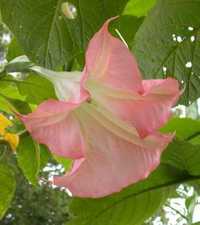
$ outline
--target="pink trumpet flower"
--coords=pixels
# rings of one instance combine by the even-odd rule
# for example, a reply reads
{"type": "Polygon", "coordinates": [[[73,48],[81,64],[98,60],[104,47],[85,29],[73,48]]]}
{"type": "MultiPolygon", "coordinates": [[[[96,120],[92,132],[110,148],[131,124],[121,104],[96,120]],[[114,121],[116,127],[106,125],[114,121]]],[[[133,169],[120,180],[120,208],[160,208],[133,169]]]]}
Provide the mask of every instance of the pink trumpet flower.
{"type": "Polygon", "coordinates": [[[48,146],[51,152],[74,160],[72,168],[63,176],[54,177],[54,183],[59,186],[65,186],[74,196],[85,197],[102,197],[121,190],[129,185],[139,181],[145,178],[159,165],[161,154],[173,137],[173,134],[162,134],[157,131],[170,118],[170,109],[176,102],[180,95],[179,85],[177,81],[171,78],[156,80],[142,80],[136,61],[131,53],[125,45],[118,39],[112,36],[108,31],[108,27],[110,20],[108,20],[90,41],[86,55],[86,64],[82,73],[78,72],[66,73],[53,72],[36,66],[31,69],[45,76],[53,82],[59,100],[48,100],[39,105],[35,111],[27,115],[21,115],[21,119],[32,136],[37,141],[48,146]]]}

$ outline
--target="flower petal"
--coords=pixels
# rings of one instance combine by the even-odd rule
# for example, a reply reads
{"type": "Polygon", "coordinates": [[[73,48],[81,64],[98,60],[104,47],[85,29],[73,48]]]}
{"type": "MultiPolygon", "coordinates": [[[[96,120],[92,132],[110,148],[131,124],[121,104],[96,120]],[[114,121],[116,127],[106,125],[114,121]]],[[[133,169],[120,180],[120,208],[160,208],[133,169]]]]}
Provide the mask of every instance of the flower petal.
{"type": "Polygon", "coordinates": [[[27,129],[31,134],[33,138],[39,142],[39,143],[47,145],[51,151],[58,155],[67,157],[72,158],[78,158],[82,157],[83,147],[83,141],[80,129],[79,124],[74,114],[72,111],[77,108],[79,104],[68,103],[60,101],[54,100],[48,100],[39,105],[36,111],[27,115],[19,116],[24,123],[27,129]]]}
{"type": "Polygon", "coordinates": [[[89,113],[83,112],[81,114],[82,118],[82,122],[87,149],[88,149],[83,158],[76,160],[75,161],[71,172],[67,173],[63,176],[54,178],[54,183],[59,186],[63,186],[69,189],[73,195],[81,197],[91,197],[96,198],[105,196],[115,192],[119,192],[123,188],[129,185],[145,178],[157,167],[160,161],[160,156],[165,147],[172,140],[172,135],[165,135],[155,134],[144,139],[143,142],[151,142],[155,144],[146,147],[141,147],[133,142],[125,140],[124,138],[116,135],[93,117],[93,112],[89,113]]]}
{"type": "Polygon", "coordinates": [[[175,104],[181,93],[178,82],[175,79],[169,78],[161,80],[147,80],[143,81],[143,85],[144,91],[142,95],[133,95],[122,93],[123,92],[114,93],[112,89],[110,90],[101,88],[101,89],[96,88],[92,94],[94,98],[98,102],[103,105],[108,110],[121,119],[135,127],[139,133],[141,137],[145,137],[146,135],[150,134],[165,124],[169,118],[171,114],[170,109],[175,104]]]}
{"type": "Polygon", "coordinates": [[[132,93],[134,92],[138,92],[142,91],[142,86],[140,74],[136,61],[133,56],[129,50],[125,45],[125,44],[118,39],[112,36],[108,31],[108,26],[110,21],[114,19],[114,17],[104,23],[102,27],[94,36],[89,43],[86,55],[86,66],[84,72],[83,84],[89,79],[95,80],[103,84],[116,89],[128,91],[132,93]]]}
{"type": "Polygon", "coordinates": [[[180,95],[179,87],[178,83],[175,79],[169,78],[161,80],[153,80],[141,81],[140,73],[135,60],[133,56],[122,42],[111,35],[108,31],[108,27],[110,20],[108,20],[103,26],[98,33],[96,33],[90,42],[89,45],[86,56],[86,65],[83,74],[83,80],[81,81],[90,94],[92,99],[104,106],[108,110],[121,119],[136,128],[140,136],[144,137],[158,129],[170,118],[170,110],[177,100],[180,95]]]}

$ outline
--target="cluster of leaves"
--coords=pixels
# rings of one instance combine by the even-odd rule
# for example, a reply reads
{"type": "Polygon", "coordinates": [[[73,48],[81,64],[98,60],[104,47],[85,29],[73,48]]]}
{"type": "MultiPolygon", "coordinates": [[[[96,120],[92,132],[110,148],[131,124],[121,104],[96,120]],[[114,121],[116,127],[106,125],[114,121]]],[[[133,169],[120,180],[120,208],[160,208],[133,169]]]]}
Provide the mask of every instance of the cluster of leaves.
{"type": "MultiPolygon", "coordinates": [[[[100,27],[106,19],[117,15],[121,16],[111,25],[111,31],[115,36],[118,30],[136,56],[142,71],[146,79],[163,78],[167,76],[173,76],[179,80],[184,90],[181,103],[186,105],[200,97],[200,70],[198,61],[200,57],[199,50],[199,34],[200,20],[199,16],[200,0],[192,0],[188,1],[182,0],[101,0],[71,0],[67,11],[72,10],[67,13],[63,9],[64,0],[20,0],[16,1],[10,0],[0,0],[0,5],[2,20],[9,28],[13,35],[13,40],[8,49],[7,60],[9,61],[18,56],[24,54],[28,56],[33,63],[55,70],[61,70],[82,69],[84,62],[84,52],[91,37],[100,27]]],[[[69,225],[109,225],[139,225],[154,214],[165,202],[167,198],[173,195],[178,184],[194,181],[197,185],[200,178],[200,122],[196,120],[175,118],[171,120],[167,126],[163,128],[163,132],[176,132],[176,139],[168,148],[163,155],[160,166],[145,180],[127,188],[121,192],[101,199],[81,199],[73,198],[70,207],[74,216],[69,225]]],[[[5,69],[0,75],[0,110],[10,114],[14,108],[22,113],[28,113],[38,104],[49,98],[56,98],[52,85],[46,80],[34,74],[27,74],[26,69],[28,65],[18,63],[5,65],[5,69]]],[[[20,143],[16,153],[18,164],[27,179],[33,184],[37,183],[40,170],[46,165],[50,156],[47,150],[33,141],[28,134],[22,134],[20,138],[20,143]]],[[[12,164],[1,160],[0,165],[0,217],[3,216],[10,203],[15,191],[16,181],[12,164]]],[[[21,126],[16,126],[15,132],[22,133],[23,129],[21,126]]],[[[62,160],[62,163],[69,163],[62,160]]]]}
{"type": "MultiPolygon", "coordinates": [[[[40,185],[34,186],[29,184],[20,171],[18,171],[17,181],[17,185],[15,196],[9,209],[4,217],[0,223],[2,225],[40,225],[64,225],[69,220],[68,205],[69,199],[66,193],[57,188],[52,189],[52,187],[45,181],[40,185]]],[[[41,175],[43,179],[49,175],[49,171],[47,175],[43,172],[41,175]]]]}

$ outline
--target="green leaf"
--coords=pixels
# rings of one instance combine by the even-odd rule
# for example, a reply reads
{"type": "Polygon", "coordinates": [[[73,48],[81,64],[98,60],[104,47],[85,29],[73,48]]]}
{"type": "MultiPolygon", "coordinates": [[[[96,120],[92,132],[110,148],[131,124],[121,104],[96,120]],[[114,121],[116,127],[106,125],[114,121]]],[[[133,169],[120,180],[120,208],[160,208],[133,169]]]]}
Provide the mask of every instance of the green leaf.
{"type": "Polygon", "coordinates": [[[168,164],[181,170],[187,171],[188,174],[195,176],[200,174],[200,168],[199,164],[200,156],[200,135],[199,137],[200,131],[200,121],[198,120],[194,120],[187,118],[182,119],[178,118],[174,118],[169,121],[167,125],[161,129],[162,131],[167,133],[171,133],[175,132],[178,139],[177,139],[168,146],[167,150],[163,152],[162,158],[162,162],[168,164]],[[195,145],[194,142],[194,137],[195,139],[195,145]],[[197,141],[198,138],[198,143],[197,141]]]}
{"type": "Polygon", "coordinates": [[[19,166],[22,170],[26,178],[33,184],[37,184],[37,180],[40,167],[40,149],[39,145],[34,142],[31,138],[31,137],[27,135],[24,135],[20,137],[20,141],[19,145],[17,149],[17,159],[19,166]]]}
{"type": "Polygon", "coordinates": [[[17,57],[21,55],[24,55],[24,53],[19,45],[19,44],[16,39],[17,38],[13,38],[8,48],[8,52],[6,57],[8,61],[10,61],[17,57]]]}
{"type": "MultiPolygon", "coordinates": [[[[160,130],[163,132],[167,133],[171,133],[175,132],[177,138],[184,140],[189,140],[192,144],[194,138],[200,138],[200,122],[199,120],[195,120],[188,118],[173,118],[160,130]]],[[[200,142],[199,143],[200,145],[200,142]]]]}
{"type": "Polygon", "coordinates": [[[34,63],[30,62],[30,60],[24,55],[20,55],[22,56],[19,56],[15,58],[11,61],[5,66],[5,71],[8,73],[16,72],[25,73],[29,72],[29,68],[34,65],[32,64],[34,63]]]}
{"type": "Polygon", "coordinates": [[[54,159],[60,164],[63,166],[65,170],[69,170],[71,168],[73,161],[71,159],[67,159],[67,158],[55,155],[53,155],[54,159]]]}
{"type": "Polygon", "coordinates": [[[31,110],[31,109],[27,102],[19,100],[20,99],[16,99],[8,97],[5,96],[0,94],[0,97],[4,99],[6,105],[9,109],[10,110],[16,111],[21,113],[26,114],[32,111],[31,110]]]}
{"type": "MultiPolygon", "coordinates": [[[[12,98],[19,99],[19,100],[23,100],[23,98],[20,94],[18,90],[16,85],[15,84],[12,79],[8,78],[10,79],[5,79],[4,81],[9,85],[3,86],[5,87],[1,86],[0,93],[7,97],[13,96],[12,97],[12,98]]],[[[2,82],[3,84],[3,80],[1,80],[0,83],[2,82]]]]}
{"type": "Polygon", "coordinates": [[[36,74],[27,74],[30,73],[30,69],[33,64],[25,55],[23,55],[17,57],[11,61],[6,65],[5,70],[9,73],[16,72],[20,72],[21,76],[21,80],[11,77],[3,80],[6,81],[7,79],[7,83],[9,81],[15,85],[15,88],[17,85],[20,94],[26,96],[26,100],[30,103],[38,104],[41,102],[50,98],[56,98],[54,88],[52,84],[46,79],[36,74]]]}
{"type": "Polygon", "coordinates": [[[49,1],[45,0],[42,1],[38,0],[33,1],[31,0],[21,0],[17,1],[9,0],[0,0],[1,10],[3,20],[14,34],[18,42],[28,57],[35,63],[45,67],[55,69],[67,64],[69,62],[75,57],[83,59],[83,52],[85,49],[91,36],[96,32],[107,18],[118,15],[122,12],[125,5],[128,0],[118,0],[117,2],[112,0],[72,0],[69,2],[76,7],[77,15],[74,20],[67,18],[62,11],[61,7],[64,2],[63,0],[53,0],[49,1]]]}
{"type": "Polygon", "coordinates": [[[16,119],[15,119],[13,120],[12,121],[12,125],[8,127],[4,130],[6,130],[6,132],[17,134],[24,133],[25,129],[25,127],[23,123],[20,123],[22,122],[16,119]]]}
{"type": "Polygon", "coordinates": [[[18,1],[6,0],[2,0],[0,1],[3,20],[9,27],[14,34],[18,42],[22,47],[25,53],[29,56],[31,60],[46,67],[54,67],[59,65],[72,56],[72,49],[73,45],[66,25],[63,19],[58,19],[61,15],[60,6],[62,0],[42,1],[38,0],[34,1],[30,0],[22,0],[18,1]]]}
{"type": "Polygon", "coordinates": [[[118,38],[121,39],[121,36],[129,47],[130,48],[133,44],[135,35],[138,29],[142,23],[143,22],[143,18],[138,18],[133,16],[125,15],[124,17],[124,15],[120,17],[112,22],[110,28],[111,33],[118,38]],[[118,31],[119,33],[117,33],[118,31]],[[120,34],[120,37],[119,35],[120,34]]]}
{"type": "Polygon", "coordinates": [[[95,32],[97,32],[100,27],[108,18],[118,15],[120,15],[124,8],[128,0],[120,0],[116,1],[108,0],[93,0],[95,1],[87,0],[81,0],[83,1],[75,0],[71,0],[70,2],[76,7],[77,11],[77,18],[74,20],[70,20],[65,17],[65,21],[67,22],[70,32],[73,38],[74,42],[78,47],[80,50],[84,50],[87,46],[88,42],[91,38],[95,32]]]}
{"type": "Polygon", "coordinates": [[[157,0],[130,0],[127,4],[124,10],[123,14],[127,15],[131,15],[139,17],[146,16],[148,12],[155,4],[157,0]]]}
{"type": "Polygon", "coordinates": [[[200,174],[200,163],[199,165],[200,157],[200,145],[195,145],[195,146],[189,143],[190,142],[180,141],[177,140],[172,143],[169,146],[162,156],[162,163],[165,163],[179,169],[183,171],[185,171],[189,174],[193,176],[199,176],[200,174]]]}
{"type": "Polygon", "coordinates": [[[136,35],[133,50],[136,55],[145,78],[163,78],[167,76],[172,76],[179,80],[183,85],[184,89],[184,93],[181,100],[182,104],[188,104],[200,97],[200,79],[199,75],[200,71],[199,63],[200,57],[199,53],[200,49],[200,32],[199,34],[200,20],[199,14],[200,8],[200,1],[192,0],[188,1],[178,0],[159,0],[157,5],[145,19],[144,23],[141,26],[136,35]],[[163,71],[163,66],[166,71],[163,71]]]}
{"type": "Polygon", "coordinates": [[[45,145],[40,145],[40,170],[42,170],[46,165],[52,157],[51,153],[45,145]]]}
{"type": "Polygon", "coordinates": [[[15,192],[16,187],[16,183],[14,174],[10,167],[4,164],[0,164],[0,219],[2,219],[5,213],[10,205],[12,199],[15,192]]]}
{"type": "Polygon", "coordinates": [[[6,74],[4,70],[1,74],[0,72],[0,88],[4,88],[10,83],[5,82],[4,79],[6,78],[6,74]]]}
{"type": "MultiPolygon", "coordinates": [[[[1,80],[0,83],[0,110],[1,110],[12,113],[13,110],[18,110],[22,112],[26,111],[26,113],[29,109],[29,107],[27,103],[22,100],[24,100],[23,96],[21,96],[15,84],[11,80],[8,79],[4,80],[7,84],[8,85],[5,85],[1,86],[1,80]],[[11,95],[12,97],[12,98],[10,97],[11,95]]],[[[4,83],[3,81],[2,83],[4,83]]]]}
{"type": "Polygon", "coordinates": [[[55,99],[56,97],[53,85],[46,79],[36,74],[31,74],[23,81],[18,82],[17,85],[19,89],[20,94],[26,96],[26,101],[30,103],[37,104],[38,104],[46,100],[51,98],[55,99]]]}

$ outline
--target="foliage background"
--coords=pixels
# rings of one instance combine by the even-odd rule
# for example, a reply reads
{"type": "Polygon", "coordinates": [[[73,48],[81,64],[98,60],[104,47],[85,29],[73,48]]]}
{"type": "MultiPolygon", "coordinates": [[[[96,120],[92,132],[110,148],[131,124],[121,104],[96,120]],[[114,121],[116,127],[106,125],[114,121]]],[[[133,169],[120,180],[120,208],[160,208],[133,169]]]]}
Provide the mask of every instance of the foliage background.
{"type": "Polygon", "coordinates": [[[200,7],[200,0],[80,0],[71,0],[67,5],[68,7],[63,9],[64,0],[17,0],[0,0],[1,20],[1,34],[0,59],[1,63],[0,84],[0,110],[9,118],[13,119],[10,105],[23,113],[28,113],[39,103],[49,98],[56,98],[52,85],[46,80],[28,71],[29,64],[18,62],[11,62],[15,57],[25,54],[35,64],[58,71],[67,70],[82,70],[84,63],[84,55],[88,42],[92,36],[100,27],[106,19],[117,15],[121,15],[111,26],[110,30],[117,38],[119,32],[135,55],[145,78],[150,79],[171,76],[179,80],[183,91],[183,95],[179,103],[187,106],[193,104],[189,109],[181,108],[176,108],[174,116],[162,130],[163,132],[176,131],[176,138],[162,156],[161,165],[145,180],[129,187],[121,192],[99,200],[71,198],[65,193],[52,188],[48,183],[38,184],[42,177],[48,177],[44,172],[48,162],[61,163],[66,170],[70,166],[70,162],[51,155],[45,147],[37,144],[24,131],[24,127],[15,120],[13,122],[12,132],[20,134],[20,143],[15,155],[12,153],[7,143],[1,141],[0,150],[0,212],[1,224],[41,224],[100,225],[127,225],[154,224],[171,224],[167,217],[170,208],[171,214],[176,213],[177,220],[174,224],[192,224],[194,211],[198,204],[200,171],[200,124],[197,104],[196,100],[200,97],[200,69],[199,64],[200,54],[199,35],[200,19],[199,15],[200,7]],[[177,206],[173,207],[172,199],[182,199],[181,206],[184,210],[177,210],[177,206]],[[188,116],[192,115],[193,119],[176,118],[183,115],[188,116]],[[9,210],[6,214],[12,200],[14,199],[9,210]],[[11,33],[11,44],[9,39],[11,33]]]}

